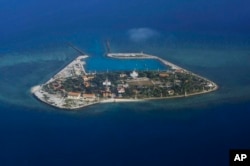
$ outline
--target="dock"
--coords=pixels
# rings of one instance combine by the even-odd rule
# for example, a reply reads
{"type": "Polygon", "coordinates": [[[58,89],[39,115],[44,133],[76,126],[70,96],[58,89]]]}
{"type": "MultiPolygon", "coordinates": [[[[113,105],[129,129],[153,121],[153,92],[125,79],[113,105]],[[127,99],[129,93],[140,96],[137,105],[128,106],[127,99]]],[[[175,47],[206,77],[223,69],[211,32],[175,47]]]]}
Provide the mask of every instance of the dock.
{"type": "Polygon", "coordinates": [[[143,52],[139,53],[107,53],[107,56],[111,58],[124,59],[155,59],[160,61],[160,62],[174,70],[178,69],[182,69],[182,68],[168,61],[156,56],[143,53],[143,52]]]}

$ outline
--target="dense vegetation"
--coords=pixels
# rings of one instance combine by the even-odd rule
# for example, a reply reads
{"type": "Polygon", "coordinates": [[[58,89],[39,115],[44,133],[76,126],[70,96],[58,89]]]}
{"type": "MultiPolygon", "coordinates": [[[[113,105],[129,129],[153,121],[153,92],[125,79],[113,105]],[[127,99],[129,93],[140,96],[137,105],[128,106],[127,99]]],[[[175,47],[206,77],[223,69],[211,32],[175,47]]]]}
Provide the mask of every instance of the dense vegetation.
{"type": "Polygon", "coordinates": [[[130,77],[131,70],[126,72],[114,72],[98,73],[94,75],[92,79],[84,81],[83,77],[71,77],[55,82],[57,83],[53,82],[43,87],[48,92],[54,94],[58,93],[65,96],[67,92],[93,93],[102,97],[103,92],[109,92],[113,94],[117,97],[128,98],[143,98],[162,97],[166,97],[176,95],[182,95],[199,92],[212,88],[207,86],[209,82],[205,80],[190,73],[184,72],[175,72],[143,71],[138,72],[138,79],[134,79],[130,77]],[[124,92],[118,92],[119,87],[123,86],[127,85],[124,92]],[[110,85],[102,85],[106,80],[112,83],[110,85]],[[59,86],[60,83],[60,88],[56,89],[55,86],[59,86]]]}

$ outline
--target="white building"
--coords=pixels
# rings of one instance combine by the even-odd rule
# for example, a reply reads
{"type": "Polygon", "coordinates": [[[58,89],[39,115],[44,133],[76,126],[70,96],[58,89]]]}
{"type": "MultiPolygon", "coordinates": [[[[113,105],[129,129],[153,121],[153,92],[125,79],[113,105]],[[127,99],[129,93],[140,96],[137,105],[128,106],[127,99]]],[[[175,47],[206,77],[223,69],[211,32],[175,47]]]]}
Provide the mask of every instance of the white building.
{"type": "Polygon", "coordinates": [[[138,77],[138,73],[134,70],[131,74],[130,72],[130,76],[135,79],[136,78],[138,77]]]}
{"type": "Polygon", "coordinates": [[[107,78],[103,83],[104,86],[111,86],[111,83],[107,78]]]}
{"type": "Polygon", "coordinates": [[[125,93],[125,88],[121,87],[120,87],[116,90],[118,90],[118,93],[125,93]]]}
{"type": "Polygon", "coordinates": [[[127,75],[123,73],[124,74],[120,74],[120,78],[128,77],[127,76],[127,75]]]}

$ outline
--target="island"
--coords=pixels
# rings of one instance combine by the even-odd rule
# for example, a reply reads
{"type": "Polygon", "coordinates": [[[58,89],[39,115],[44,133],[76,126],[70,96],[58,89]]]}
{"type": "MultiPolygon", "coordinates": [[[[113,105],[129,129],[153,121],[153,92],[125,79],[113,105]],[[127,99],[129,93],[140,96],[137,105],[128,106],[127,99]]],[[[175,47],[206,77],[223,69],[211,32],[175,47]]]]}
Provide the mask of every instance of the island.
{"type": "Polygon", "coordinates": [[[157,70],[157,71],[150,70],[136,71],[138,70],[124,71],[96,72],[89,72],[85,70],[86,61],[85,59],[90,57],[77,48],[72,45],[70,46],[82,54],[75,59],[45,83],[32,87],[31,91],[34,96],[41,101],[57,108],[70,110],[82,108],[93,104],[115,102],[132,102],[145,101],[159,99],[164,99],[185,97],[207,93],[214,91],[218,89],[218,85],[210,80],[180,67],[168,61],[156,56],[143,53],[113,53],[109,52],[105,55],[110,58],[127,59],[154,59],[159,61],[170,68],[164,71],[157,70]]]}

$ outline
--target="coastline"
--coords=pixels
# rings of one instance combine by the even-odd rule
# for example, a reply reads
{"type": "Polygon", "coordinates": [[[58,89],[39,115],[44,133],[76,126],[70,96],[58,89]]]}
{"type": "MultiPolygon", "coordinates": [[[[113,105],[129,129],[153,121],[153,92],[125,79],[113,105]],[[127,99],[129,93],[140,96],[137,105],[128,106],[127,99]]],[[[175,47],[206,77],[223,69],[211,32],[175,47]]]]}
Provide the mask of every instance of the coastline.
{"type": "Polygon", "coordinates": [[[120,59],[154,59],[158,60],[173,70],[181,70],[184,72],[188,73],[206,81],[211,83],[214,86],[208,90],[204,90],[200,92],[196,92],[183,95],[184,94],[164,97],[151,97],[139,99],[137,98],[108,98],[102,99],[100,100],[99,98],[91,102],[82,100],[76,101],[77,105],[68,107],[63,104],[66,99],[67,98],[59,98],[46,92],[42,90],[42,86],[46,84],[50,83],[59,78],[68,77],[66,76],[70,77],[72,73],[69,73],[69,68],[71,71],[73,67],[73,70],[75,65],[81,65],[80,69],[79,67],[79,72],[86,74],[87,74],[84,68],[85,63],[84,59],[89,57],[87,56],[89,55],[83,55],[79,56],[57,73],[45,83],[40,85],[34,86],[31,88],[31,92],[35,98],[43,102],[44,103],[56,108],[68,110],[74,110],[79,109],[96,104],[122,102],[142,102],[150,100],[162,100],[167,99],[180,98],[209,93],[217,90],[219,87],[217,84],[210,80],[206,78],[189,71],[178,66],[170,62],[159,57],[142,53],[109,53],[108,52],[107,57],[120,59]],[[45,96],[50,96],[49,100],[47,100],[45,96]]]}

